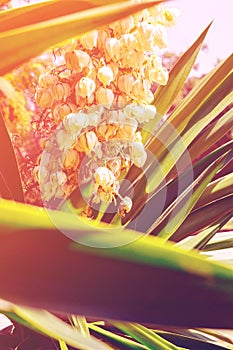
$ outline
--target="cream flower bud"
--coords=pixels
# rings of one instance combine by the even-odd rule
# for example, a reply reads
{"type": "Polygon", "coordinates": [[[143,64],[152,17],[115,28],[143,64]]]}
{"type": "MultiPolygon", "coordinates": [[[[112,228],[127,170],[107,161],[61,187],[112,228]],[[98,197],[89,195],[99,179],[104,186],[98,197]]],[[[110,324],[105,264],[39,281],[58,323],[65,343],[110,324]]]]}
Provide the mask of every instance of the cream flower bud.
{"type": "Polygon", "coordinates": [[[124,109],[124,114],[129,118],[135,118],[135,107],[137,107],[137,105],[136,105],[132,103],[133,104],[128,104],[124,109]]]}
{"type": "Polygon", "coordinates": [[[129,118],[135,118],[140,123],[146,122],[155,117],[156,113],[156,107],[152,105],[140,105],[130,104],[125,107],[124,112],[129,118]]]}
{"type": "Polygon", "coordinates": [[[126,213],[129,213],[132,207],[132,201],[130,197],[126,196],[127,197],[124,197],[120,203],[119,208],[119,214],[122,216],[120,217],[124,217],[126,213]]]}
{"type": "Polygon", "coordinates": [[[163,24],[168,27],[174,26],[176,23],[176,21],[180,14],[180,11],[176,8],[168,8],[170,9],[166,9],[163,13],[163,15],[162,24],[163,24]]]}
{"type": "Polygon", "coordinates": [[[133,29],[135,25],[133,16],[128,16],[120,20],[120,22],[122,33],[128,33],[133,29]]]}
{"type": "Polygon", "coordinates": [[[102,104],[106,104],[106,105],[110,104],[111,105],[113,103],[114,99],[114,94],[112,90],[108,88],[106,88],[100,87],[96,92],[96,99],[97,103],[102,104]]]}
{"type": "Polygon", "coordinates": [[[63,164],[64,167],[67,171],[76,170],[78,166],[80,161],[79,154],[76,150],[72,149],[68,149],[65,153],[64,155],[63,164]]]}
{"type": "Polygon", "coordinates": [[[72,39],[64,46],[60,46],[55,48],[54,50],[54,54],[57,56],[63,56],[67,53],[72,51],[76,49],[77,44],[77,40],[73,38],[74,39],[72,39]]]}
{"type": "Polygon", "coordinates": [[[76,112],[77,109],[75,105],[70,103],[59,103],[55,105],[52,111],[52,112],[54,119],[57,123],[63,120],[64,117],[70,113],[75,112],[76,112]]]}
{"type": "Polygon", "coordinates": [[[151,92],[153,91],[147,90],[145,94],[145,96],[143,102],[150,104],[153,102],[154,98],[154,94],[151,92]]]}
{"type": "Polygon", "coordinates": [[[108,38],[105,43],[105,51],[109,58],[115,60],[115,61],[119,60],[120,56],[120,49],[121,51],[120,41],[116,38],[108,38]]]}
{"type": "Polygon", "coordinates": [[[131,145],[130,150],[130,155],[131,159],[133,162],[137,167],[141,167],[145,164],[147,157],[147,155],[144,149],[144,148],[143,144],[137,142],[133,142],[131,145]]]}
{"type": "Polygon", "coordinates": [[[125,55],[122,58],[122,63],[123,67],[128,68],[140,69],[144,63],[146,57],[143,51],[139,51],[135,50],[131,52],[129,53],[131,54],[125,55]]]}
{"type": "Polygon", "coordinates": [[[162,65],[162,61],[161,57],[158,56],[154,54],[155,55],[151,55],[148,61],[148,65],[149,65],[151,69],[159,69],[162,65]]]}
{"type": "Polygon", "coordinates": [[[128,101],[128,99],[126,95],[122,93],[117,95],[116,96],[115,102],[117,102],[119,104],[126,104],[128,101]]]}
{"type": "Polygon", "coordinates": [[[43,74],[39,77],[38,83],[40,87],[46,88],[55,83],[58,82],[58,77],[49,72],[47,72],[43,74]]]}
{"type": "Polygon", "coordinates": [[[159,25],[156,25],[156,30],[155,34],[153,38],[154,45],[155,45],[162,49],[167,47],[167,32],[165,27],[161,25],[157,24],[159,25]]]}
{"type": "Polygon", "coordinates": [[[45,88],[40,87],[38,88],[37,89],[35,95],[35,100],[38,105],[45,108],[50,108],[52,106],[53,102],[53,98],[52,94],[50,90],[45,88]]]}
{"type": "Polygon", "coordinates": [[[147,80],[138,79],[133,83],[132,93],[135,98],[139,100],[145,100],[145,97],[148,91],[150,91],[151,85],[149,81],[147,80]]]}
{"type": "Polygon", "coordinates": [[[57,171],[56,173],[56,177],[58,185],[60,186],[65,183],[67,179],[66,174],[62,171],[57,171]]]}
{"type": "Polygon", "coordinates": [[[146,41],[153,38],[156,32],[156,28],[153,24],[145,22],[141,22],[137,27],[138,28],[139,38],[142,41],[146,41]]]}
{"type": "Polygon", "coordinates": [[[101,116],[99,112],[90,112],[92,113],[88,113],[89,125],[92,126],[97,126],[100,121],[101,117],[101,116]]]}
{"type": "Polygon", "coordinates": [[[91,59],[89,55],[85,51],[79,50],[74,50],[74,51],[66,53],[65,55],[66,65],[68,69],[81,70],[84,68],[89,66],[91,61],[91,59]]]}
{"type": "Polygon", "coordinates": [[[134,142],[142,143],[142,136],[140,131],[138,131],[133,135],[132,140],[134,142]]]}
{"type": "Polygon", "coordinates": [[[98,195],[97,199],[99,197],[102,202],[112,203],[111,202],[113,201],[114,197],[114,193],[111,191],[107,192],[102,190],[102,189],[100,186],[97,190],[98,195]]]}
{"type": "Polygon", "coordinates": [[[130,74],[125,74],[121,76],[118,79],[117,83],[118,87],[120,90],[128,95],[131,93],[134,81],[134,79],[132,75],[130,74]]]}
{"type": "Polygon", "coordinates": [[[75,147],[76,151],[80,152],[84,152],[87,154],[92,150],[99,144],[98,139],[94,131],[90,131],[86,133],[83,133],[79,136],[75,145],[75,147]]]}
{"type": "Polygon", "coordinates": [[[161,85],[166,85],[168,81],[169,75],[169,74],[166,68],[162,67],[159,68],[161,69],[155,70],[150,70],[149,74],[149,78],[151,82],[156,82],[161,85]]]}
{"type": "Polygon", "coordinates": [[[43,183],[47,180],[49,176],[49,172],[48,171],[45,167],[46,166],[41,165],[38,167],[37,178],[37,179],[39,183],[43,183]]]}
{"type": "MultiPolygon", "coordinates": [[[[150,15],[149,11],[145,9],[145,10],[140,11],[134,14],[133,16],[135,24],[135,25],[139,25],[137,24],[142,22],[140,21],[147,20],[150,16],[150,15]]],[[[142,1],[140,0],[131,0],[135,3],[138,3],[142,1]]]]}
{"type": "Polygon", "coordinates": [[[89,120],[87,115],[84,113],[80,112],[78,113],[71,113],[65,116],[63,120],[63,124],[67,132],[71,133],[72,134],[77,134],[81,129],[85,129],[89,124],[89,120]]]}
{"type": "Polygon", "coordinates": [[[121,158],[115,158],[117,159],[112,159],[107,162],[107,165],[109,169],[113,172],[114,176],[118,177],[120,175],[121,165],[121,158]]]}
{"type": "Polygon", "coordinates": [[[125,121],[125,116],[123,112],[119,109],[117,110],[115,110],[109,111],[107,118],[108,122],[119,126],[123,125],[123,124],[125,121]]]}
{"type": "Polygon", "coordinates": [[[50,194],[51,197],[49,199],[52,197],[53,196],[57,198],[62,198],[64,194],[62,190],[61,191],[61,186],[66,183],[67,178],[65,173],[61,171],[57,171],[57,172],[51,174],[49,183],[50,185],[50,194]]]}
{"type": "Polygon", "coordinates": [[[134,27],[135,26],[134,19],[132,16],[128,16],[119,21],[115,22],[111,25],[110,26],[113,30],[114,34],[118,36],[124,33],[129,33],[134,27]]]}
{"type": "Polygon", "coordinates": [[[137,40],[133,34],[125,34],[121,36],[120,40],[121,48],[123,49],[127,49],[129,51],[135,50],[137,47],[137,40]]]}
{"type": "Polygon", "coordinates": [[[75,85],[76,95],[80,96],[83,98],[90,98],[94,92],[96,88],[96,86],[95,81],[90,78],[86,77],[82,77],[79,82],[75,85]]]}
{"type": "Polygon", "coordinates": [[[71,93],[70,85],[69,84],[60,82],[61,83],[55,83],[55,84],[51,86],[51,92],[53,96],[53,97],[56,101],[65,100],[71,93]]]}
{"type": "Polygon", "coordinates": [[[159,4],[149,8],[148,10],[151,16],[156,19],[157,22],[161,22],[162,18],[163,18],[164,6],[162,3],[160,4],[159,4]]]}
{"type": "Polygon", "coordinates": [[[141,106],[142,111],[141,115],[140,122],[146,122],[152,119],[156,116],[156,107],[153,105],[143,105],[145,106],[141,106]]]}
{"type": "Polygon", "coordinates": [[[98,49],[102,51],[105,47],[106,40],[109,38],[109,35],[107,31],[103,30],[99,30],[98,33],[97,45],[98,49]]]}
{"type": "Polygon", "coordinates": [[[115,62],[112,61],[108,63],[107,66],[108,67],[112,70],[113,74],[113,79],[115,79],[118,74],[119,70],[118,64],[115,62]]]}
{"type": "Polygon", "coordinates": [[[110,124],[101,124],[97,126],[97,130],[96,131],[99,139],[102,140],[107,140],[111,139],[116,135],[117,127],[116,125],[110,124]]]}
{"type": "Polygon", "coordinates": [[[67,68],[72,70],[75,69],[73,70],[78,70],[80,69],[79,64],[78,58],[74,51],[70,52],[66,52],[65,55],[65,60],[67,68]]]}
{"type": "MultiPolygon", "coordinates": [[[[55,194],[57,189],[57,184],[53,185],[55,184],[51,184],[51,181],[49,181],[44,184],[43,185],[41,188],[41,192],[42,196],[45,201],[49,201],[55,194]]],[[[52,180],[53,182],[54,183],[54,180],[52,180]]]]}
{"type": "Polygon", "coordinates": [[[101,186],[104,190],[114,185],[115,180],[116,180],[114,175],[112,171],[106,167],[98,167],[94,175],[94,178],[96,185],[101,186]]]}
{"type": "Polygon", "coordinates": [[[137,120],[133,119],[129,119],[124,122],[124,123],[119,129],[117,132],[117,136],[115,136],[119,139],[127,140],[131,140],[133,136],[137,129],[138,125],[138,124],[137,120]]]}
{"type": "Polygon", "coordinates": [[[91,50],[96,47],[97,47],[98,31],[96,30],[94,30],[90,32],[82,36],[81,35],[80,41],[81,45],[86,49],[91,50]]]}
{"type": "Polygon", "coordinates": [[[145,67],[145,76],[150,82],[151,83],[155,81],[156,81],[153,77],[153,75],[157,73],[155,72],[161,69],[162,69],[162,62],[161,58],[156,55],[151,55],[147,62],[146,66],[145,67]]]}
{"type": "Polygon", "coordinates": [[[105,87],[110,84],[113,80],[114,78],[113,73],[110,67],[106,66],[102,66],[104,67],[99,68],[97,75],[98,79],[102,82],[105,87]]]}
{"type": "Polygon", "coordinates": [[[69,134],[66,130],[58,130],[56,133],[56,141],[58,146],[60,150],[66,150],[72,147],[75,141],[75,140],[74,136],[69,134]]]}

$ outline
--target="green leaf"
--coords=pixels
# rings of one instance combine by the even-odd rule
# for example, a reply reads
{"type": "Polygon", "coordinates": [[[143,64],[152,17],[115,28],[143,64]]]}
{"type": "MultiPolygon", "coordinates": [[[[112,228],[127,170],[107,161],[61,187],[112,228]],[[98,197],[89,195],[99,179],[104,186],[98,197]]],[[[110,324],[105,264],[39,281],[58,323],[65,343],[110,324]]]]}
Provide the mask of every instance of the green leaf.
{"type": "Polygon", "coordinates": [[[217,159],[222,156],[227,152],[231,151],[233,145],[233,141],[230,141],[199,160],[193,164],[192,163],[183,171],[184,165],[177,163],[177,169],[182,168],[183,172],[174,175],[172,180],[166,182],[164,186],[160,186],[158,190],[152,192],[145,201],[138,201],[137,197],[143,198],[142,195],[142,191],[139,184],[134,187],[135,194],[133,202],[133,207],[130,213],[126,216],[125,221],[126,223],[137,215],[137,221],[130,222],[127,227],[133,227],[139,231],[145,232],[151,224],[155,222],[159,217],[162,211],[164,212],[185,189],[192,184],[195,179],[217,159]],[[158,202],[161,205],[158,207],[158,202]]]}
{"type": "Polygon", "coordinates": [[[23,319],[28,323],[36,330],[54,339],[62,341],[71,346],[77,349],[84,350],[91,350],[95,349],[102,350],[109,350],[113,348],[92,337],[88,338],[66,323],[59,318],[46,311],[42,310],[37,310],[29,308],[14,306],[13,309],[16,315],[23,319]]]}
{"type": "Polygon", "coordinates": [[[204,251],[211,251],[215,250],[228,249],[233,247],[233,232],[220,232],[215,236],[214,236],[208,244],[204,247],[204,251]]]}
{"type": "Polygon", "coordinates": [[[64,341],[60,340],[59,339],[60,350],[69,350],[64,341]]]}
{"type": "Polygon", "coordinates": [[[180,346],[187,347],[188,349],[209,350],[216,350],[231,349],[231,341],[225,337],[225,340],[221,339],[215,335],[213,330],[213,335],[207,335],[207,329],[205,333],[203,330],[195,329],[189,329],[191,330],[183,329],[173,329],[169,332],[161,331],[156,330],[156,333],[162,336],[168,340],[175,343],[180,346]]]}
{"type": "Polygon", "coordinates": [[[111,341],[112,340],[115,342],[119,343],[120,345],[131,349],[140,350],[142,349],[147,350],[148,348],[132,340],[105,329],[94,324],[89,324],[89,328],[93,331],[99,334],[105,338],[111,341]]]}
{"type": "Polygon", "coordinates": [[[57,228],[49,220],[46,211],[18,203],[10,203],[5,200],[0,200],[0,213],[5,222],[0,224],[0,297],[20,305],[46,309],[107,319],[156,324],[169,326],[192,327],[232,328],[233,294],[233,278],[232,269],[220,264],[208,260],[195,253],[182,250],[156,237],[145,236],[138,233],[126,230],[122,232],[98,230],[84,221],[82,226],[74,222],[73,215],[56,211],[64,228],[71,231],[73,238],[78,237],[79,244],[75,244],[57,228]],[[22,222],[30,218],[31,228],[22,228],[22,222]],[[40,222],[43,228],[39,228],[40,222]]]}
{"type": "Polygon", "coordinates": [[[186,219],[178,229],[171,238],[171,240],[177,242],[184,238],[197,232],[201,230],[210,225],[213,225],[217,223],[221,220],[227,215],[233,214],[232,204],[233,196],[232,195],[225,198],[223,198],[206,206],[200,208],[192,212],[186,219]]]}
{"type": "Polygon", "coordinates": [[[154,350],[154,349],[163,350],[179,350],[183,349],[179,347],[174,345],[144,326],[138,324],[126,323],[116,322],[112,322],[113,325],[139,342],[144,345],[149,349],[154,350]]]}
{"type": "MultiPolygon", "coordinates": [[[[222,138],[223,138],[226,133],[233,128],[232,108],[224,114],[221,118],[218,117],[211,123],[193,140],[188,148],[188,153],[190,160],[194,162],[203,154],[209,150],[222,138]],[[203,146],[200,148],[200,144],[203,146]]],[[[173,178],[176,174],[177,170],[175,165],[168,175],[168,179],[173,178]]],[[[187,157],[186,151],[179,159],[178,164],[184,164],[187,157]]]]}
{"type": "Polygon", "coordinates": [[[220,229],[224,224],[224,223],[228,221],[231,216],[231,213],[230,216],[228,215],[218,222],[218,223],[204,229],[194,236],[188,237],[185,239],[177,243],[176,246],[180,247],[180,248],[189,250],[194,249],[204,249],[206,245],[214,236],[220,229]]]}
{"type": "Polygon", "coordinates": [[[194,208],[195,209],[197,209],[210,203],[232,194],[233,192],[233,173],[230,173],[211,182],[206,188],[196,204],[194,208]]]}
{"type": "Polygon", "coordinates": [[[196,159],[200,154],[205,152],[208,150],[220,140],[227,132],[233,128],[233,109],[228,110],[223,116],[213,123],[208,126],[198,138],[194,140],[191,144],[188,149],[190,156],[192,160],[196,159]],[[199,146],[199,145],[201,144],[202,145],[201,150],[199,146]]]}
{"type": "Polygon", "coordinates": [[[205,335],[203,336],[211,338],[213,339],[214,337],[215,343],[218,343],[218,345],[224,346],[228,349],[231,349],[233,344],[233,335],[232,331],[223,330],[219,330],[215,329],[216,330],[206,329],[199,329],[195,330],[201,335],[205,335]]]}
{"type": "Polygon", "coordinates": [[[24,202],[24,198],[21,180],[16,159],[14,151],[9,134],[5,125],[2,113],[0,110],[0,131],[1,135],[0,154],[0,192],[2,196],[7,199],[13,199],[20,202],[24,202]]]}
{"type": "Polygon", "coordinates": [[[207,33],[212,23],[212,21],[194,43],[180,58],[173,68],[169,74],[169,79],[167,85],[159,87],[156,91],[154,97],[154,102],[153,102],[156,107],[159,114],[163,116],[169,109],[172,105],[175,99],[182,88],[193,66],[197,56],[200,50],[207,33]]]}
{"type": "Polygon", "coordinates": [[[148,179],[147,192],[150,192],[159,185],[164,178],[174,166],[183,153],[187,153],[188,152],[187,148],[191,143],[205,127],[207,125],[221,112],[230,104],[233,99],[233,92],[231,92],[233,82],[232,77],[228,77],[216,90],[206,102],[193,116],[182,133],[177,136],[174,144],[169,147],[160,161],[160,166],[155,170],[151,174],[148,179]]]}
{"type": "Polygon", "coordinates": [[[222,166],[226,157],[220,157],[204,171],[197,178],[191,185],[189,185],[185,191],[162,213],[158,220],[157,219],[148,232],[155,234],[162,238],[167,239],[171,237],[177,230],[188,215],[189,214],[206,187],[207,185],[212,179],[216,173],[222,166]]]}
{"type": "MultiPolygon", "coordinates": [[[[215,103],[215,98],[211,98],[215,92],[228,76],[231,72],[233,61],[233,55],[228,58],[215,69],[204,77],[191,91],[182,101],[169,116],[166,122],[161,127],[155,136],[150,142],[147,148],[160,160],[162,155],[183,131],[195,114],[199,111],[203,114],[203,106],[208,99],[208,113],[210,112],[209,108],[215,103]]],[[[232,76],[228,80],[229,86],[231,81],[232,76]]],[[[224,91],[220,92],[224,94],[224,91]]]]}
{"type": "MultiPolygon", "coordinates": [[[[189,156],[189,145],[193,142],[199,142],[195,139],[201,131],[231,102],[231,96],[232,76],[229,75],[233,61],[233,54],[211,73],[200,82],[197,87],[192,90],[168,118],[161,127],[148,146],[148,149],[155,157],[149,157],[144,167],[144,173],[142,176],[142,171],[134,166],[130,170],[125,178],[131,183],[130,190],[134,187],[134,207],[126,218],[128,220],[136,215],[143,206],[147,200],[147,195],[145,192],[145,185],[147,193],[162,186],[162,181],[166,178],[168,180],[177,175],[173,171],[175,164],[177,169],[188,166],[187,162],[191,163],[193,159],[189,156]]],[[[201,152],[201,148],[199,148],[199,153],[201,152]]]]}
{"type": "Polygon", "coordinates": [[[90,338],[89,326],[88,325],[86,318],[82,316],[78,316],[72,315],[71,318],[71,320],[73,324],[81,333],[82,334],[88,338],[90,338]]]}
{"type": "MultiPolygon", "coordinates": [[[[72,13],[64,15],[57,17],[57,12],[60,13],[57,8],[60,2],[48,2],[43,7],[39,6],[31,10],[30,6],[25,11],[20,13],[19,19],[24,27],[16,25],[16,29],[7,30],[0,33],[0,56],[5,58],[0,63],[0,73],[1,75],[6,73],[27,61],[31,58],[41,53],[53,45],[63,42],[68,39],[92,30],[120,19],[138,11],[162,2],[158,0],[146,1],[142,3],[133,3],[129,1],[125,1],[120,4],[115,3],[83,10],[84,2],[73,1],[72,13]],[[36,19],[34,24],[25,25],[32,10],[35,19],[38,13],[38,19],[36,19]],[[48,8],[50,13],[49,20],[46,10],[48,8]],[[56,11],[53,17],[53,7],[56,11]],[[81,10],[79,11],[80,6],[81,10]]],[[[64,10],[66,14],[70,10],[64,10]]],[[[86,6],[91,7],[90,4],[86,6]]],[[[16,14],[16,19],[18,18],[16,14]]]]}
{"type": "Polygon", "coordinates": [[[233,231],[233,220],[231,220],[223,226],[222,231],[233,231]]]}

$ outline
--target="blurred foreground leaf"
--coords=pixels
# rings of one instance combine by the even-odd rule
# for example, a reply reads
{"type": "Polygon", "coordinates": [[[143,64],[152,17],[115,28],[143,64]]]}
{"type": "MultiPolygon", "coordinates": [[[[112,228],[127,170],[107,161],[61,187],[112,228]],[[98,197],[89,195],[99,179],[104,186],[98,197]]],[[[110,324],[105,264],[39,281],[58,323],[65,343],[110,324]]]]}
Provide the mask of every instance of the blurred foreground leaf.
{"type": "Polygon", "coordinates": [[[57,212],[63,232],[70,235],[80,243],[75,243],[62,234],[49,220],[45,210],[7,201],[0,200],[0,212],[5,221],[1,223],[0,246],[1,263],[0,268],[0,296],[17,304],[90,316],[107,319],[119,319],[125,321],[149,323],[172,326],[230,328],[232,324],[233,300],[233,276],[232,269],[207,260],[199,255],[176,248],[172,244],[162,242],[159,238],[144,236],[131,231],[117,232],[117,230],[97,230],[83,222],[82,226],[74,221],[73,215],[57,212]],[[28,223],[23,227],[23,223],[30,217],[30,228],[28,223]],[[67,231],[63,231],[67,225],[67,231]]]}

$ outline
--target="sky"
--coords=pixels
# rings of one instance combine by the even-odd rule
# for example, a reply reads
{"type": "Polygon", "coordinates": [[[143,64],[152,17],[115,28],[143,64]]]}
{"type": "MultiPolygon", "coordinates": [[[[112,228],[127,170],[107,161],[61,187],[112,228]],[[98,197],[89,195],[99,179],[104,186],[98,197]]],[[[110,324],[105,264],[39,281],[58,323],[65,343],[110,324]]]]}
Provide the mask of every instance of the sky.
{"type": "Polygon", "coordinates": [[[201,53],[198,61],[202,63],[202,70],[209,70],[208,67],[216,62],[217,57],[218,58],[224,59],[232,53],[233,49],[233,41],[232,37],[233,33],[233,22],[232,18],[233,12],[233,0],[174,0],[167,3],[166,7],[176,7],[180,10],[181,14],[177,21],[177,25],[169,30],[169,44],[168,42],[169,51],[174,51],[177,53],[183,52],[190,46],[209,23],[213,20],[214,21],[207,35],[205,42],[208,46],[208,50],[201,53]]]}

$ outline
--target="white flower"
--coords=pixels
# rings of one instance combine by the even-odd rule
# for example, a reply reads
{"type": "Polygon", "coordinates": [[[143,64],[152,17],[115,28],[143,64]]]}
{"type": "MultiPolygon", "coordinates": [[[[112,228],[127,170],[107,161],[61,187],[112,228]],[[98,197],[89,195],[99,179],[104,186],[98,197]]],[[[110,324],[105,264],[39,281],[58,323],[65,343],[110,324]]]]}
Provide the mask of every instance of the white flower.
{"type": "Polygon", "coordinates": [[[113,72],[111,68],[106,66],[102,66],[104,67],[99,68],[97,75],[98,79],[102,82],[105,87],[110,84],[113,80],[114,79],[113,72]]]}
{"type": "Polygon", "coordinates": [[[81,35],[80,41],[84,48],[89,49],[87,50],[91,50],[96,47],[97,47],[98,31],[96,30],[94,30],[90,32],[82,36],[81,35]]]}
{"type": "Polygon", "coordinates": [[[66,130],[60,130],[56,132],[56,141],[58,146],[60,150],[66,150],[73,146],[75,139],[74,135],[69,134],[66,130]]]}
{"type": "Polygon", "coordinates": [[[94,80],[90,78],[86,77],[82,77],[78,83],[77,83],[75,88],[76,92],[76,96],[80,96],[83,98],[90,98],[93,94],[94,93],[96,88],[96,84],[94,80]]]}
{"type": "Polygon", "coordinates": [[[114,94],[112,90],[107,88],[101,87],[96,91],[96,97],[97,103],[101,104],[110,105],[113,103],[114,99],[114,94]]]}
{"type": "Polygon", "coordinates": [[[97,186],[100,186],[105,190],[114,185],[115,180],[116,180],[114,175],[112,171],[109,169],[105,167],[98,167],[94,175],[95,182],[97,186]]]}
{"type": "Polygon", "coordinates": [[[143,144],[137,142],[133,142],[131,145],[130,150],[130,156],[133,163],[138,167],[143,167],[144,163],[145,164],[147,157],[147,155],[144,148],[143,144]]]}
{"type": "Polygon", "coordinates": [[[126,106],[124,110],[125,114],[130,118],[135,118],[139,123],[143,123],[149,121],[149,120],[154,118],[156,114],[156,107],[153,105],[140,105],[130,104],[126,106]]]}
{"type": "Polygon", "coordinates": [[[132,201],[130,197],[126,196],[127,197],[124,197],[120,203],[119,208],[119,212],[122,217],[124,217],[127,212],[128,214],[132,207],[132,201]]]}
{"type": "Polygon", "coordinates": [[[80,112],[78,113],[71,113],[64,117],[63,122],[63,124],[67,132],[68,132],[71,134],[76,134],[82,129],[86,128],[89,124],[89,119],[87,115],[84,113],[80,112]]]}
{"type": "Polygon", "coordinates": [[[89,120],[89,125],[92,126],[97,126],[99,124],[101,117],[100,113],[98,112],[91,112],[93,113],[89,113],[87,116],[89,120]]]}

